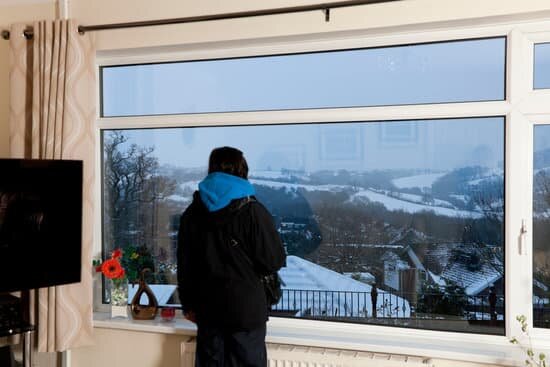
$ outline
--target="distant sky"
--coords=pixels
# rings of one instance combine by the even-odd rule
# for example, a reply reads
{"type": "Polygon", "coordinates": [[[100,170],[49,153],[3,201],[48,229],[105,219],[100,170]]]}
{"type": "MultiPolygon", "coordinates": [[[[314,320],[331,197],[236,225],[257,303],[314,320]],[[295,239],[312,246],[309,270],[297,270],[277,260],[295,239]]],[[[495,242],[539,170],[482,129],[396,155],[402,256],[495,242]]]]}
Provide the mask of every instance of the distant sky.
{"type": "Polygon", "coordinates": [[[504,99],[505,65],[505,38],[488,39],[344,51],[288,55],[142,65],[109,67],[103,69],[103,109],[105,116],[137,115],[312,108],[472,101],[489,100],[500,100],[504,99]]]}
{"type": "Polygon", "coordinates": [[[545,150],[550,148],[550,124],[548,125],[536,125],[534,131],[534,148],[535,152],[545,150]]]}
{"type": "MultiPolygon", "coordinates": [[[[103,68],[103,109],[106,116],[310,108],[495,100],[504,99],[505,63],[505,38],[487,39],[331,52],[115,67],[103,68]]],[[[244,151],[252,169],[264,170],[284,168],[311,171],[323,169],[339,169],[362,170],[411,168],[422,170],[446,170],[472,165],[499,167],[503,162],[504,126],[502,117],[381,123],[349,123],[275,126],[195,128],[135,130],[125,132],[133,141],[141,145],[153,146],[161,163],[187,167],[206,166],[209,153],[215,147],[226,145],[237,147],[244,151]]]]}
{"type": "Polygon", "coordinates": [[[543,43],[535,45],[534,56],[534,87],[538,89],[545,88],[550,88],[550,43],[543,43]]]}

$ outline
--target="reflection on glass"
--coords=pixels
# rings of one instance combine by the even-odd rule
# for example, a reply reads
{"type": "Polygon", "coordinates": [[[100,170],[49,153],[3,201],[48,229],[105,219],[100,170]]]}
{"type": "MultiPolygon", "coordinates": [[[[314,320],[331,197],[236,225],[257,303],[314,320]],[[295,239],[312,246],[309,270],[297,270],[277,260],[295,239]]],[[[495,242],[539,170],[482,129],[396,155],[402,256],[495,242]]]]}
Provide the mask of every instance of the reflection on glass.
{"type": "Polygon", "coordinates": [[[412,104],[496,100],[504,99],[505,53],[505,38],[488,39],[314,53],[141,65],[106,67],[102,69],[103,116],[116,116],[267,110],[412,104]]]}
{"type": "Polygon", "coordinates": [[[534,327],[550,328],[550,125],[537,125],[534,130],[534,169],[533,202],[533,224],[534,228],[533,241],[533,309],[534,327]]]}
{"type": "Polygon", "coordinates": [[[550,88],[550,43],[544,43],[540,44],[536,44],[534,47],[534,89],[545,89],[550,88]]]}
{"type": "MultiPolygon", "coordinates": [[[[180,215],[189,203],[199,181],[205,176],[208,156],[213,147],[228,145],[242,149],[249,163],[251,182],[255,185],[257,196],[272,213],[288,254],[287,266],[279,272],[285,283],[283,297],[272,313],[281,316],[444,330],[504,334],[503,204],[504,118],[473,118],[468,119],[385,122],[178,128],[103,131],[104,243],[105,252],[120,246],[145,246],[154,260],[156,283],[176,284],[176,236],[180,215]]],[[[168,303],[178,303],[177,294],[173,294],[168,303]]]]}

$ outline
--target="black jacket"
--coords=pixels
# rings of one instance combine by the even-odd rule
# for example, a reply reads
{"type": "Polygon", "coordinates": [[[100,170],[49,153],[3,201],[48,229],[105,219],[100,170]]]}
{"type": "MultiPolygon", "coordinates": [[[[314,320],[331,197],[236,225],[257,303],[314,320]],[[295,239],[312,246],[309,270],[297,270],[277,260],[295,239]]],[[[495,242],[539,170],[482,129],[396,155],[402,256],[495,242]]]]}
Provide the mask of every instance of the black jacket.
{"type": "Polygon", "coordinates": [[[178,283],[183,312],[195,311],[198,325],[208,325],[233,330],[252,330],[263,326],[267,320],[268,308],[259,275],[272,273],[284,266],[286,256],[278,233],[274,225],[272,217],[262,204],[256,201],[246,202],[247,198],[234,200],[226,207],[214,212],[209,212],[203,203],[198,192],[195,192],[192,203],[181,216],[180,227],[178,235],[178,283]],[[253,270],[249,260],[255,265],[253,270]]]}

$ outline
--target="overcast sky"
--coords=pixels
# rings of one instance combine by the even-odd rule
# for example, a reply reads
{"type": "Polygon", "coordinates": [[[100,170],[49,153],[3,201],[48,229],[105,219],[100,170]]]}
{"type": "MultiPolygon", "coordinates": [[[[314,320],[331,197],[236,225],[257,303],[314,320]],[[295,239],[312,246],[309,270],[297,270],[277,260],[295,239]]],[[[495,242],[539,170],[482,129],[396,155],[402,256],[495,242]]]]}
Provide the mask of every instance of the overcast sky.
{"type": "Polygon", "coordinates": [[[282,168],[311,171],[326,169],[372,170],[377,169],[414,169],[444,171],[460,167],[477,165],[493,168],[502,166],[504,151],[504,118],[476,118],[418,121],[321,124],[274,125],[254,126],[142,129],[125,131],[125,135],[130,138],[129,142],[144,146],[153,146],[160,163],[184,167],[203,167],[207,165],[209,153],[213,148],[226,145],[242,149],[252,170],[278,170],[282,168]]]}
{"type": "Polygon", "coordinates": [[[495,100],[504,99],[505,69],[505,38],[488,39],[368,49],[289,55],[127,66],[108,67],[103,69],[103,114],[109,116],[215,112],[356,106],[495,100]]]}
{"type": "MultiPolygon", "coordinates": [[[[488,39],[332,52],[116,67],[103,68],[103,113],[107,116],[261,110],[357,106],[495,100],[503,100],[505,90],[505,38],[488,39]]],[[[320,169],[351,169],[358,170],[412,168],[430,170],[444,170],[473,165],[500,167],[503,161],[504,122],[502,118],[468,119],[382,123],[351,123],[304,125],[163,129],[126,131],[133,142],[153,147],[161,163],[189,167],[205,166],[211,149],[224,145],[235,146],[244,151],[252,169],[276,169],[285,168],[312,171],[320,169]]]]}

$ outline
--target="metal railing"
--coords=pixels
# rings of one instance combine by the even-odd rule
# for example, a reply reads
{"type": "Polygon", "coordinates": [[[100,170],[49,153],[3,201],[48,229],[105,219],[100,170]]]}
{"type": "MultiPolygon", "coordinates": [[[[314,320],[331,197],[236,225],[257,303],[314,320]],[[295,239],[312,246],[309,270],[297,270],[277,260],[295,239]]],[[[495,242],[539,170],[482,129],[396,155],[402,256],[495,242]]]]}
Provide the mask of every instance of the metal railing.
{"type": "Polygon", "coordinates": [[[465,320],[502,320],[504,313],[504,296],[492,293],[487,295],[469,296],[461,294],[388,292],[379,290],[372,292],[290,289],[283,289],[281,301],[272,307],[272,311],[302,317],[341,318],[398,318],[421,319],[446,319],[453,318],[465,320]]]}

